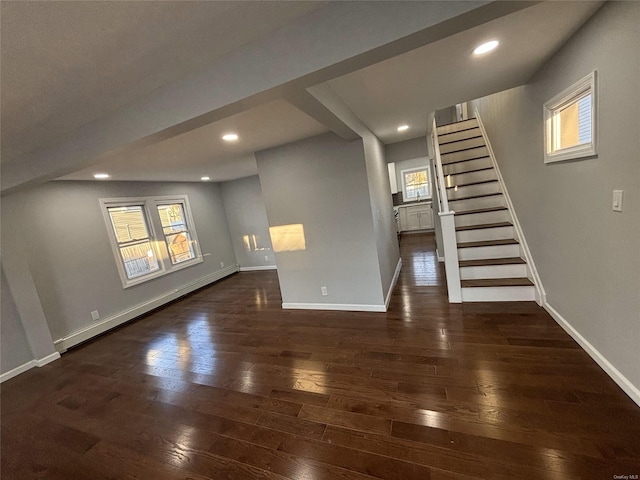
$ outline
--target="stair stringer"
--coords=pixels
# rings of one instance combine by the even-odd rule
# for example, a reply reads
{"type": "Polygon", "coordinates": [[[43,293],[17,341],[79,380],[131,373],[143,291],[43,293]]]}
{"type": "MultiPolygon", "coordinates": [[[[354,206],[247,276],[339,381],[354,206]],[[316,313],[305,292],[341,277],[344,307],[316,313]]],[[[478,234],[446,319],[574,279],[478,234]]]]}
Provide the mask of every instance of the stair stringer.
{"type": "Polygon", "coordinates": [[[475,112],[475,118],[476,118],[483,137],[492,163],[494,168],[509,212],[513,222],[515,238],[519,241],[521,250],[528,267],[528,271],[532,276],[528,278],[533,282],[535,289],[535,300],[538,305],[542,306],[546,304],[546,294],[529,248],[524,235],[514,207],[502,175],[494,152],[479,112],[476,107],[475,112]]]}

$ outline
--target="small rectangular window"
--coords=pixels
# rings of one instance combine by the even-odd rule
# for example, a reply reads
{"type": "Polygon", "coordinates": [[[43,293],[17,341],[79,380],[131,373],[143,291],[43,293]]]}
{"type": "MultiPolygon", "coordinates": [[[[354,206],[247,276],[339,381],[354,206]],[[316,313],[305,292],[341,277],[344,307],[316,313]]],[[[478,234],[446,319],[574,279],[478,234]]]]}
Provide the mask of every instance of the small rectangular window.
{"type": "Polygon", "coordinates": [[[544,104],[545,134],[545,163],[581,158],[596,155],[596,90],[596,73],[593,72],[584,78],[544,104]]]}
{"type": "Polygon", "coordinates": [[[124,289],[203,261],[200,251],[187,197],[183,196],[166,197],[118,198],[100,200],[117,266],[124,289]]]}
{"type": "Polygon", "coordinates": [[[418,168],[407,170],[402,170],[401,175],[403,186],[403,197],[404,201],[418,200],[423,199],[430,198],[429,189],[428,175],[426,167],[422,168],[418,168]]]}

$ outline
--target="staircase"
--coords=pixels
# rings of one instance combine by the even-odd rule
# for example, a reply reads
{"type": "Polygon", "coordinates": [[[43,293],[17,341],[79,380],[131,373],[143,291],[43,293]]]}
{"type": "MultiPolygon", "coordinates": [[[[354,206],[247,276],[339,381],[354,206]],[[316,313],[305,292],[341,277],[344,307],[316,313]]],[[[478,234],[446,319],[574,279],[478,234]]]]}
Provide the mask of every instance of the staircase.
{"type": "Polygon", "coordinates": [[[535,300],[535,287],[513,224],[513,220],[478,121],[474,118],[436,128],[449,209],[455,212],[454,221],[459,267],[462,302],[507,301],[526,301],[535,300]]]}

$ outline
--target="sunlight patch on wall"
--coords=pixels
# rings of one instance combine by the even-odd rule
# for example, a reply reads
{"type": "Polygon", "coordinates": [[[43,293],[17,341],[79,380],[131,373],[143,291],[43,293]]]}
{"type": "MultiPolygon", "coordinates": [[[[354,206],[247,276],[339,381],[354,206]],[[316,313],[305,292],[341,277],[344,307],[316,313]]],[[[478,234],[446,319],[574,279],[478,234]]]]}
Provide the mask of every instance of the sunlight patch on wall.
{"type": "Polygon", "coordinates": [[[245,248],[247,252],[260,251],[270,250],[269,247],[263,244],[259,235],[249,234],[251,235],[243,235],[243,241],[245,248]]]}
{"type": "Polygon", "coordinates": [[[273,251],[277,253],[280,252],[288,252],[306,250],[306,244],[303,224],[288,224],[290,225],[285,225],[270,227],[269,229],[272,242],[273,251]]]}

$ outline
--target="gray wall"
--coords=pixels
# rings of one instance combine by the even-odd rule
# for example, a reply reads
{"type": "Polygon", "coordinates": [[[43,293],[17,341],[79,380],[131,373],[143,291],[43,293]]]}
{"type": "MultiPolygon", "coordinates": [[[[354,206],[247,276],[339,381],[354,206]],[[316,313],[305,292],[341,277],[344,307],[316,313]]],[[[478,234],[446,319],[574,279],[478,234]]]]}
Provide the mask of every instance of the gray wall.
{"type": "Polygon", "coordinates": [[[1,295],[0,340],[0,374],[3,374],[34,359],[13,298],[11,295],[5,276],[4,270],[1,271],[1,278],[0,291],[1,295]]]}
{"type": "Polygon", "coordinates": [[[548,304],[562,316],[636,387],[640,388],[640,253],[638,248],[640,236],[640,97],[638,86],[640,63],[637,47],[640,43],[640,4],[633,2],[609,2],[536,74],[529,84],[473,102],[478,107],[546,291],[548,304]],[[543,103],[593,70],[598,70],[598,154],[596,158],[544,165],[543,160],[543,103]],[[624,189],[624,213],[613,212],[611,206],[613,189],[624,189]]]}
{"type": "Polygon", "coordinates": [[[225,182],[220,184],[225,211],[237,261],[240,267],[254,267],[275,266],[275,259],[272,249],[269,233],[269,227],[259,178],[257,175],[237,180],[225,182]],[[258,247],[263,249],[258,251],[248,250],[243,239],[244,236],[256,236],[258,240],[258,247]]]}
{"type": "Polygon", "coordinates": [[[428,156],[426,136],[422,136],[416,138],[388,145],[385,146],[385,155],[387,163],[398,162],[415,158],[428,156]]]}
{"type": "Polygon", "coordinates": [[[383,305],[384,301],[370,201],[363,145],[361,140],[347,142],[331,133],[256,153],[259,174],[268,218],[270,226],[303,224],[306,240],[306,249],[302,251],[276,253],[279,280],[284,303],[359,305],[383,305]],[[327,286],[329,295],[321,296],[321,286],[327,286]]]}
{"type": "Polygon", "coordinates": [[[385,159],[384,147],[377,137],[372,134],[368,134],[363,137],[363,142],[371,208],[373,223],[383,295],[387,295],[392,283],[394,275],[400,256],[395,219],[393,215],[393,204],[390,187],[388,168],[385,159]]]}
{"type": "Polygon", "coordinates": [[[4,231],[19,232],[13,238],[21,242],[29,262],[29,267],[54,341],[93,324],[90,311],[98,309],[103,319],[135,307],[220,270],[220,261],[227,266],[236,264],[219,187],[215,184],[174,183],[102,182],[51,182],[34,189],[3,197],[2,206],[2,221],[3,233],[2,256],[8,255],[14,247],[5,240],[4,231]],[[104,197],[125,197],[188,194],[201,248],[204,255],[204,262],[123,290],[98,200],[104,197]]]}
{"type": "Polygon", "coordinates": [[[451,106],[436,111],[435,116],[436,124],[439,126],[446,125],[457,121],[457,114],[455,106],[451,106]]]}

